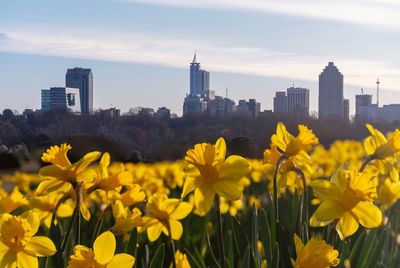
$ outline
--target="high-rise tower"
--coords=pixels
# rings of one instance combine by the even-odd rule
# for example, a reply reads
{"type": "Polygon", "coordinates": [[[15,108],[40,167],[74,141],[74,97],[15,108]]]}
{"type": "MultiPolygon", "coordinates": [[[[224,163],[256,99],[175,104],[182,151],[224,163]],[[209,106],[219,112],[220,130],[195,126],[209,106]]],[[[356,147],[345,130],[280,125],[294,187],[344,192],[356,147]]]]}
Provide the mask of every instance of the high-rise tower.
{"type": "Polygon", "coordinates": [[[68,69],[66,76],[66,87],[75,88],[79,88],[80,98],[81,113],[84,114],[92,113],[93,109],[93,75],[90,69],[78,68],[68,69]]]}
{"type": "Polygon", "coordinates": [[[195,54],[192,61],[190,65],[190,94],[205,95],[206,95],[210,88],[209,76],[209,72],[201,69],[200,63],[198,61],[197,63],[197,58],[196,54],[195,54]]]}
{"type": "Polygon", "coordinates": [[[344,110],[343,83],[343,76],[333,62],[329,62],[319,76],[319,118],[325,118],[330,117],[343,118],[344,114],[344,110]]]}

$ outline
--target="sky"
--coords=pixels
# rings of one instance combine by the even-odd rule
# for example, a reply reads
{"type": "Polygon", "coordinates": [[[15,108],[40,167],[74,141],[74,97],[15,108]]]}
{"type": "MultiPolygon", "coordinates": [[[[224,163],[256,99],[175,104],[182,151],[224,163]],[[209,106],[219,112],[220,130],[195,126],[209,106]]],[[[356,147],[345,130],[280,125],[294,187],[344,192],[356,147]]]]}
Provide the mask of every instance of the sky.
{"type": "Polygon", "coordinates": [[[180,116],[185,95],[189,92],[189,65],[195,52],[202,68],[210,71],[210,85],[217,95],[225,96],[228,88],[228,96],[234,100],[256,98],[261,104],[261,109],[272,109],[274,93],[294,85],[310,88],[310,111],[316,111],[318,106],[318,75],[329,61],[333,61],[343,74],[345,83],[344,96],[350,99],[351,113],[354,113],[354,95],[362,92],[376,95],[376,78],[381,80],[380,104],[400,103],[400,12],[400,0],[339,0],[331,1],[309,0],[69,0],[0,0],[0,110],[10,108],[22,111],[27,108],[40,109],[40,90],[54,86],[64,86],[66,69],[76,67],[91,68],[94,76],[94,108],[118,107],[124,112],[130,108],[139,106],[157,108],[165,105],[180,116]]]}

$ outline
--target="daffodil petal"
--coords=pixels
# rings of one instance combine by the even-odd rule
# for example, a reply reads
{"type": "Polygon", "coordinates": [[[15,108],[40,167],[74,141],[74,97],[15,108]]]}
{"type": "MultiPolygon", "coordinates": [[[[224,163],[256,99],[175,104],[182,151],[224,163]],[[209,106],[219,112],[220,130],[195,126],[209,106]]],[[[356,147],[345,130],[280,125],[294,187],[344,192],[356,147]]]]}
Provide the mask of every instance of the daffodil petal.
{"type": "Polygon", "coordinates": [[[250,169],[248,162],[245,158],[235,155],[231,155],[233,156],[228,157],[225,161],[221,166],[219,170],[219,175],[220,179],[238,180],[245,176],[248,173],[250,169]]]}
{"type": "Polygon", "coordinates": [[[214,189],[210,186],[205,186],[203,185],[195,189],[194,197],[196,206],[200,215],[205,215],[211,208],[212,204],[214,200],[215,193],[214,189]]]}
{"type": "Polygon", "coordinates": [[[213,185],[215,192],[222,197],[223,197],[229,200],[237,200],[241,198],[242,190],[240,186],[239,185],[238,181],[232,181],[227,179],[221,180],[223,179],[216,181],[213,185]]]}
{"type": "Polygon", "coordinates": [[[186,202],[180,202],[180,203],[176,209],[170,214],[170,218],[179,220],[185,218],[192,210],[193,209],[192,205],[186,202]]]}
{"type": "Polygon", "coordinates": [[[327,225],[332,222],[332,220],[328,221],[320,221],[316,219],[315,214],[313,214],[310,219],[309,222],[310,226],[315,227],[322,227],[327,225]]]}
{"type": "Polygon", "coordinates": [[[51,256],[55,254],[57,250],[56,249],[54,244],[48,237],[42,236],[35,236],[30,239],[26,245],[25,248],[26,251],[37,256],[51,256]]]}
{"type": "Polygon", "coordinates": [[[0,267],[9,268],[16,268],[17,266],[17,256],[15,252],[11,250],[7,250],[0,260],[0,267]]]}
{"type": "Polygon", "coordinates": [[[182,235],[183,231],[183,229],[182,225],[179,221],[175,220],[169,220],[170,228],[172,239],[177,240],[179,240],[182,235]]]}
{"type": "Polygon", "coordinates": [[[299,254],[301,253],[304,247],[304,245],[300,238],[296,235],[298,234],[294,234],[294,240],[296,253],[299,254]]]}
{"type": "Polygon", "coordinates": [[[313,189],[314,194],[320,199],[323,201],[329,199],[336,199],[339,195],[340,197],[340,191],[338,187],[333,183],[331,181],[319,179],[311,182],[310,184],[313,189]]]}
{"type": "Polygon", "coordinates": [[[111,261],[107,266],[107,268],[132,268],[135,262],[135,257],[132,256],[128,254],[122,253],[118,254],[116,254],[111,261]]]}
{"type": "Polygon", "coordinates": [[[382,214],[378,207],[377,207],[371,202],[363,201],[365,202],[359,202],[357,206],[352,209],[352,211],[357,217],[360,224],[367,228],[375,228],[379,226],[382,222],[382,214]]]}
{"type": "Polygon", "coordinates": [[[27,210],[29,211],[24,212],[21,216],[27,220],[31,227],[31,233],[32,235],[36,234],[40,225],[40,220],[37,213],[32,210],[27,210]]]}
{"type": "Polygon", "coordinates": [[[332,200],[326,200],[321,203],[317,209],[314,214],[315,216],[318,221],[330,221],[341,217],[346,211],[346,209],[342,207],[340,203],[336,201],[332,200]]]}
{"type": "Polygon", "coordinates": [[[116,241],[114,235],[109,231],[107,231],[103,233],[98,237],[97,237],[93,245],[93,248],[95,256],[98,262],[103,265],[109,263],[112,259],[114,255],[116,247],[116,241]]]}
{"type": "Polygon", "coordinates": [[[350,236],[356,232],[359,226],[359,225],[355,218],[348,212],[347,212],[343,214],[336,226],[336,229],[338,233],[341,240],[343,240],[347,237],[350,236]]]}
{"type": "Polygon", "coordinates": [[[67,183],[61,180],[51,179],[43,181],[38,185],[36,192],[39,195],[43,195],[52,192],[54,192],[62,188],[62,187],[67,183]]]}
{"type": "Polygon", "coordinates": [[[185,180],[182,192],[181,197],[182,198],[186,197],[186,195],[193,191],[197,186],[198,184],[198,179],[197,179],[193,177],[187,176],[185,180]]]}
{"type": "Polygon", "coordinates": [[[33,256],[23,251],[19,251],[18,253],[17,251],[17,264],[18,268],[23,268],[38,267],[38,260],[36,256],[33,256]]]}
{"type": "Polygon", "coordinates": [[[147,228],[147,231],[148,239],[152,242],[156,241],[159,237],[163,228],[163,226],[162,224],[158,222],[158,223],[152,225],[147,228]]]}

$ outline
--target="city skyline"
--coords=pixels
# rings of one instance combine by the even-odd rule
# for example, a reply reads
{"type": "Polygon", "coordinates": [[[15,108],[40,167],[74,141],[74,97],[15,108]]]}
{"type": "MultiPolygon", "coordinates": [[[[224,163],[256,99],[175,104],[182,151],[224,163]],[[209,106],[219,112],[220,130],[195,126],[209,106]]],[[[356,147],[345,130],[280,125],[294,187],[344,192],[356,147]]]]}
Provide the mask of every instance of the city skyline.
{"type": "Polygon", "coordinates": [[[183,96],[188,90],[187,64],[196,50],[205,69],[212,73],[212,90],[223,97],[228,87],[230,98],[235,100],[253,98],[261,103],[263,109],[272,109],[274,92],[281,91],[292,85],[310,89],[310,111],[318,111],[318,75],[327,62],[334,61],[344,75],[344,98],[350,98],[351,115],[355,108],[354,96],[364,87],[366,94],[375,94],[375,82],[378,77],[382,81],[380,104],[400,103],[400,57],[396,52],[400,40],[395,12],[400,6],[393,1],[371,1],[357,0],[357,5],[348,1],[338,1],[336,5],[324,4],[310,8],[311,0],[301,0],[295,6],[285,0],[275,4],[270,1],[180,1],[115,1],[107,0],[79,2],[80,9],[77,13],[73,8],[78,1],[44,1],[39,5],[26,1],[18,0],[0,4],[0,93],[9,97],[0,103],[0,109],[11,108],[21,111],[26,108],[40,108],[40,98],[31,98],[39,89],[63,85],[63,73],[68,68],[79,66],[93,69],[95,87],[94,108],[120,107],[124,111],[136,106],[169,107],[175,113],[182,114],[181,99],[174,96],[183,96]],[[350,10],[353,16],[346,16],[350,10]],[[114,15],[108,13],[112,8],[114,15]]]}

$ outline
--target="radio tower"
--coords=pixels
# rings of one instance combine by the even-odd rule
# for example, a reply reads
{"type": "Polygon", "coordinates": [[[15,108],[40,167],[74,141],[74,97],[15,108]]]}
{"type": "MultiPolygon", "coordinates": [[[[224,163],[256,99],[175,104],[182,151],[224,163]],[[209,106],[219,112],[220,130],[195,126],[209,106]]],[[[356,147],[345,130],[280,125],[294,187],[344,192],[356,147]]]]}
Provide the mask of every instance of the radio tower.
{"type": "Polygon", "coordinates": [[[377,107],[379,107],[379,86],[380,84],[379,77],[376,82],[377,86],[377,107]]]}

